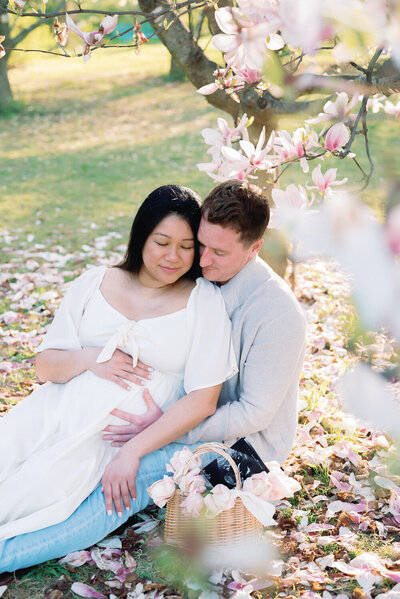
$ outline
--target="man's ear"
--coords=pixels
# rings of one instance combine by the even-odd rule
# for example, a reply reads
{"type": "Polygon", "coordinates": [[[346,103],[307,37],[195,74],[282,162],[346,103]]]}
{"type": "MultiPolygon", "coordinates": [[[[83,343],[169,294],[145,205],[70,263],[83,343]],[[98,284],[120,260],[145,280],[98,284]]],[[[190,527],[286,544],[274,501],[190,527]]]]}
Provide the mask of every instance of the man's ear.
{"type": "Polygon", "coordinates": [[[252,244],[251,248],[250,257],[252,258],[256,256],[259,252],[263,244],[263,241],[265,241],[261,238],[252,244]]]}

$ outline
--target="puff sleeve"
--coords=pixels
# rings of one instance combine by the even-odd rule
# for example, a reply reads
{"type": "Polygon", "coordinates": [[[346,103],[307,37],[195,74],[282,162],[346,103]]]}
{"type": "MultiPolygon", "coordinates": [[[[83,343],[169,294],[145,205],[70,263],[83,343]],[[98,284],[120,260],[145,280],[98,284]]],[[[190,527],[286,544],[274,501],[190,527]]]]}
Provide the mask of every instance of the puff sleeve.
{"type": "Polygon", "coordinates": [[[188,330],[188,338],[187,357],[184,374],[184,388],[186,393],[219,384],[232,377],[238,371],[236,358],[231,339],[231,323],[228,317],[220,289],[205,279],[199,278],[196,282],[196,287],[192,293],[187,306],[188,330]]]}
{"type": "Polygon", "coordinates": [[[72,282],[58,309],[52,322],[44,338],[36,351],[41,352],[47,349],[77,350],[82,348],[79,338],[79,327],[82,316],[87,303],[94,291],[100,284],[106,269],[105,267],[96,267],[85,272],[72,282]]]}

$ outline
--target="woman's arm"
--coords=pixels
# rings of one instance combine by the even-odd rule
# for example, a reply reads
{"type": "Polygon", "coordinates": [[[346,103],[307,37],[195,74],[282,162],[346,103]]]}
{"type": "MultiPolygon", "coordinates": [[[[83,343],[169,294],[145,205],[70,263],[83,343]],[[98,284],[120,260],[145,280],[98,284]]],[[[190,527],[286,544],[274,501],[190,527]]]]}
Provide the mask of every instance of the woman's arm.
{"type": "Polygon", "coordinates": [[[142,457],[174,441],[215,412],[222,383],[214,386],[194,391],[183,397],[167,409],[160,418],[124,445],[106,468],[102,480],[102,487],[105,498],[107,513],[112,513],[113,501],[118,514],[122,514],[121,494],[126,508],[130,507],[129,492],[133,500],[136,496],[135,483],[136,474],[142,457]]]}
{"type": "Polygon", "coordinates": [[[91,370],[96,375],[111,381],[128,390],[130,387],[125,380],[142,385],[150,376],[148,367],[139,361],[135,369],[132,364],[132,357],[119,349],[115,350],[110,360],[100,363],[95,362],[102,349],[97,347],[90,347],[77,350],[46,349],[36,355],[36,373],[40,381],[44,382],[65,383],[87,370],[91,370]]]}

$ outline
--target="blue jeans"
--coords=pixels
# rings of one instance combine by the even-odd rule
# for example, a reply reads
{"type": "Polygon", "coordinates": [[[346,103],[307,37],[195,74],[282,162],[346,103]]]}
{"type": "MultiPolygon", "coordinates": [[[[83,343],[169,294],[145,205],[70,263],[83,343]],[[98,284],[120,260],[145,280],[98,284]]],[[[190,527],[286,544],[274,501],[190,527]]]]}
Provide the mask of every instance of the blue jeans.
{"type": "MultiPolygon", "coordinates": [[[[17,536],[0,543],[0,573],[12,571],[41,563],[51,559],[58,558],[74,551],[83,549],[95,544],[116,529],[132,515],[144,509],[151,501],[146,488],[157,480],[162,478],[166,472],[165,466],[176,451],[182,449],[184,445],[177,443],[172,443],[142,458],[136,481],[136,489],[137,497],[135,501],[131,501],[131,508],[124,511],[122,518],[117,517],[114,509],[112,516],[107,516],[104,499],[99,485],[68,519],[62,522],[37,531],[17,536]]],[[[187,446],[193,450],[198,444],[187,446]]]]}

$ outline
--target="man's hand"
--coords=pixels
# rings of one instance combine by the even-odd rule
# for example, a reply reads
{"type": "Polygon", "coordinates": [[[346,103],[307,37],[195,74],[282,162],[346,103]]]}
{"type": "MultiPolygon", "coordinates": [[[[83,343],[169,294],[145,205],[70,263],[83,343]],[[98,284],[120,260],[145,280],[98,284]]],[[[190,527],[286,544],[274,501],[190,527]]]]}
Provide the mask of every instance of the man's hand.
{"type": "Polygon", "coordinates": [[[136,455],[122,448],[107,466],[102,478],[102,489],[105,500],[107,513],[111,516],[113,509],[113,501],[118,516],[122,517],[123,511],[122,502],[126,509],[130,509],[130,497],[136,500],[136,493],[135,482],[137,473],[140,463],[140,458],[136,455]]]}
{"type": "Polygon", "coordinates": [[[155,421],[161,416],[163,412],[155,402],[146,388],[143,393],[143,398],[147,407],[147,411],[141,415],[134,415],[129,412],[117,409],[115,409],[110,413],[130,424],[124,425],[109,425],[103,430],[108,434],[103,434],[102,438],[107,441],[111,441],[111,445],[115,447],[122,447],[128,441],[155,421]]]}
{"type": "Polygon", "coordinates": [[[128,391],[131,387],[125,381],[130,381],[137,385],[144,385],[146,381],[144,379],[151,379],[151,368],[139,361],[137,362],[137,366],[133,368],[132,361],[132,357],[128,354],[116,348],[111,358],[107,361],[102,363],[93,362],[89,369],[96,375],[100,377],[114,382],[128,391]]]}

